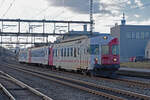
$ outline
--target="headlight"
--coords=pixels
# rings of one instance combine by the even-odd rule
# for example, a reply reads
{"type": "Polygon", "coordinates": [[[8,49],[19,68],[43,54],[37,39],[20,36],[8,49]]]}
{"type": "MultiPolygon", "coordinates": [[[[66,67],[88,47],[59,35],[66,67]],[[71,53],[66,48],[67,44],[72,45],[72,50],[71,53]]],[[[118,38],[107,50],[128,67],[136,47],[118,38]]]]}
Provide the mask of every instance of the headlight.
{"type": "Polygon", "coordinates": [[[98,58],[95,58],[95,61],[98,61],[98,58]]]}
{"type": "Polygon", "coordinates": [[[114,58],[113,61],[116,62],[117,62],[117,58],[114,58]]]}
{"type": "Polygon", "coordinates": [[[97,63],[98,65],[98,58],[96,58],[94,60],[96,65],[97,63]]]}
{"type": "Polygon", "coordinates": [[[105,36],[103,38],[104,40],[108,40],[106,39],[109,37],[105,36]]]}

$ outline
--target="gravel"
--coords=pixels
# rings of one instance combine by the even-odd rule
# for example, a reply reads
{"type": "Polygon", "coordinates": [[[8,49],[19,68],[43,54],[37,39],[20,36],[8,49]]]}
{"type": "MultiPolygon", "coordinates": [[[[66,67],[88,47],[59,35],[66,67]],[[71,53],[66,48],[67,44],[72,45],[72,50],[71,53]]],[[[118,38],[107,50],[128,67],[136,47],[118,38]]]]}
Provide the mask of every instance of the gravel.
{"type": "Polygon", "coordinates": [[[12,95],[15,99],[20,100],[41,100],[42,98],[37,96],[31,92],[26,89],[24,89],[17,85],[13,83],[12,82],[5,79],[2,79],[1,77],[0,82],[12,95]]]}
{"type": "Polygon", "coordinates": [[[31,76],[33,75],[28,75],[25,73],[16,71],[12,69],[7,69],[9,68],[0,66],[0,69],[3,71],[8,73],[18,79],[32,87],[40,91],[50,97],[54,99],[55,100],[105,100],[105,98],[95,95],[82,91],[78,89],[72,88],[67,86],[61,85],[63,84],[58,84],[52,81],[45,80],[37,77],[31,76]]]}
{"type": "Polygon", "coordinates": [[[149,83],[150,85],[150,79],[143,78],[135,77],[122,76],[119,77],[121,78],[131,80],[139,81],[149,83]]]}
{"type": "MultiPolygon", "coordinates": [[[[115,81],[117,82],[114,82],[103,80],[92,78],[81,75],[76,74],[72,74],[60,72],[54,72],[49,70],[51,69],[45,69],[33,66],[30,66],[30,68],[33,68],[35,70],[45,71],[46,72],[56,74],[60,76],[69,77],[69,78],[81,80],[94,83],[100,85],[106,86],[108,87],[120,89],[129,91],[142,94],[150,96],[150,88],[144,88],[144,89],[140,87],[136,86],[129,86],[128,84],[121,82],[122,83],[115,81]]],[[[131,80],[137,80],[138,78],[139,82],[141,78],[130,77],[131,80]]],[[[140,81],[144,80],[148,82],[150,81],[149,79],[143,79],[140,81]]],[[[22,64],[21,66],[23,66],[22,64]]]]}
{"type": "MultiPolygon", "coordinates": [[[[55,99],[56,100],[101,100],[99,99],[103,100],[104,98],[103,99],[100,97],[84,92],[77,89],[75,89],[59,84],[58,84],[54,82],[47,81],[39,78],[32,78],[34,77],[23,73],[18,73],[18,72],[11,69],[7,70],[9,69],[3,67],[2,69],[6,71],[14,76],[19,79],[30,84],[30,85],[34,87],[51,97],[55,99]]],[[[44,71],[49,73],[53,73],[58,75],[72,78],[94,83],[100,85],[108,86],[108,87],[120,89],[125,90],[142,94],[150,96],[150,88],[146,88],[144,89],[140,87],[136,86],[130,87],[132,86],[127,85],[126,83],[114,82],[104,80],[96,79],[84,76],[78,75],[73,75],[61,72],[62,73],[58,72],[47,71],[50,69],[46,69],[30,66],[30,68],[32,68],[36,70],[39,70],[44,71]]],[[[5,57],[5,59],[0,59],[3,63],[4,62],[10,63],[17,64],[17,61],[12,57],[5,57]]],[[[145,82],[149,82],[150,84],[150,79],[145,79],[133,77],[120,77],[123,78],[131,80],[137,80],[145,82]]],[[[21,64],[20,66],[22,66],[21,64]]]]}
{"type": "Polygon", "coordinates": [[[1,89],[0,92],[0,100],[9,100],[9,99],[1,89]]]}

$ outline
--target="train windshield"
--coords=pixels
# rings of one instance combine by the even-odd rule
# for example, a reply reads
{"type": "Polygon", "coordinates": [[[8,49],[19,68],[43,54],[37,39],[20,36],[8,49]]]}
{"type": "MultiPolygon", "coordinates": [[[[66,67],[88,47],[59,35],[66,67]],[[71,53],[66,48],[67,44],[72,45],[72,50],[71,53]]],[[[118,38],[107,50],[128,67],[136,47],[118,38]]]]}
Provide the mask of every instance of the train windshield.
{"type": "Polygon", "coordinates": [[[119,55],[119,49],[118,45],[112,45],[112,54],[115,55],[119,55]]]}
{"type": "Polygon", "coordinates": [[[107,45],[102,45],[102,55],[108,55],[109,53],[109,46],[107,45]]]}
{"type": "Polygon", "coordinates": [[[98,55],[99,53],[99,45],[95,45],[97,44],[93,45],[90,45],[89,49],[88,47],[88,52],[92,55],[98,55]]]}

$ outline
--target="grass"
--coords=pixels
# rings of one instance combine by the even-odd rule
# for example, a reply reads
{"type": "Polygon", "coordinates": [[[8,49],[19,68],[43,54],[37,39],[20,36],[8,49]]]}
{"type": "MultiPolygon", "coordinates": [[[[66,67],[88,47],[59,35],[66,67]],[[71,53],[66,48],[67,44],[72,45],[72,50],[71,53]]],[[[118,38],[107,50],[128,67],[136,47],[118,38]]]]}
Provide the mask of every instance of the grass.
{"type": "Polygon", "coordinates": [[[150,69],[150,62],[128,62],[124,63],[121,63],[120,65],[121,67],[134,68],[139,68],[150,69]]]}

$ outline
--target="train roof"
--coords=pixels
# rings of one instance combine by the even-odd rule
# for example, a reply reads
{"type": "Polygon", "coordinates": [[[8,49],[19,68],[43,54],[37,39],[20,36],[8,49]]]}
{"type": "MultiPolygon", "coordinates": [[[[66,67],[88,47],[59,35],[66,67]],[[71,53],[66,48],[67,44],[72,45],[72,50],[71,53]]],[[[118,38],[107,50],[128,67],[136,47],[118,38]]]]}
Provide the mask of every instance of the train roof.
{"type": "Polygon", "coordinates": [[[92,35],[85,35],[77,36],[71,37],[73,36],[69,37],[69,36],[66,38],[61,39],[63,40],[57,41],[54,43],[56,44],[68,42],[77,41],[75,40],[80,40],[84,39],[91,38],[99,36],[110,36],[110,34],[103,33],[99,33],[97,32],[92,35]]]}

